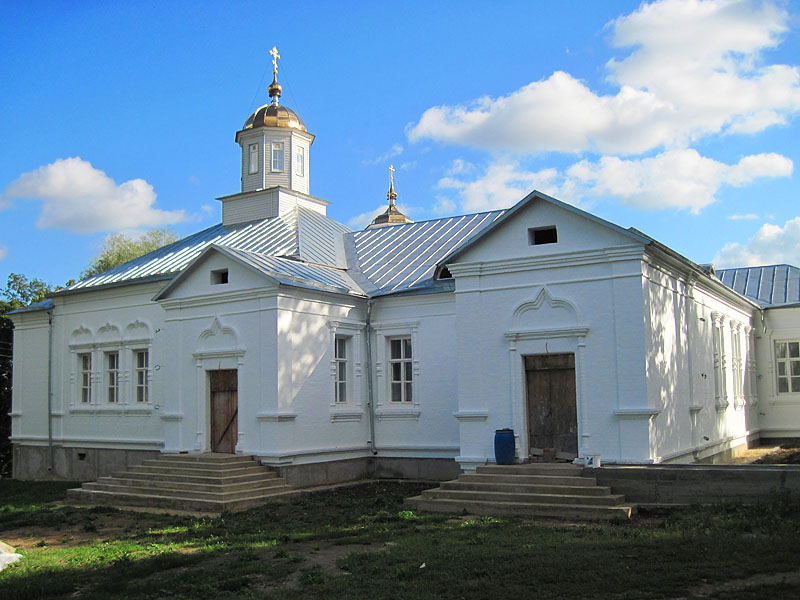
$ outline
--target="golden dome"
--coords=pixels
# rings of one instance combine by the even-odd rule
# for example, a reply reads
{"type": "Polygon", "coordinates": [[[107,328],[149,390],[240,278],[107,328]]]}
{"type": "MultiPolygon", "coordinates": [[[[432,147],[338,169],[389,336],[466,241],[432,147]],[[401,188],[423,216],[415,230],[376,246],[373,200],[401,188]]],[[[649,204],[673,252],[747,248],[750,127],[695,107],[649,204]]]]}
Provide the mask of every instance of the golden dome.
{"type": "Polygon", "coordinates": [[[249,116],[242,129],[249,129],[261,127],[285,127],[297,129],[301,131],[306,131],[306,126],[300,117],[291,109],[285,106],[273,103],[265,105],[258,109],[249,116]]]}

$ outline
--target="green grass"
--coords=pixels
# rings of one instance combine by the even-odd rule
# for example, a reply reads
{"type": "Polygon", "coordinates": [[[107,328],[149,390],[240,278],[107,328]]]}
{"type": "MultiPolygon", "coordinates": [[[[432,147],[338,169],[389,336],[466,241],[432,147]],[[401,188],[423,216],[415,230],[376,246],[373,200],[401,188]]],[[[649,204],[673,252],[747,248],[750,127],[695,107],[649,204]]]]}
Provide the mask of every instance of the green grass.
{"type": "MultiPolygon", "coordinates": [[[[179,517],[103,509],[80,509],[57,504],[63,495],[54,484],[23,484],[0,479],[0,539],[24,538],[23,560],[0,573],[0,598],[7,600],[28,598],[139,599],[172,598],[328,598],[332,599],[435,598],[595,598],[640,599],[689,596],[700,586],[723,585],[756,575],[794,571],[800,566],[800,502],[781,497],[766,505],[698,507],[617,524],[582,524],[494,518],[454,519],[447,516],[417,514],[402,505],[403,497],[418,494],[421,487],[410,484],[373,484],[304,497],[288,503],[273,503],[245,512],[210,518],[179,517]],[[36,500],[37,493],[52,503],[36,500]]],[[[759,588],[742,584],[739,589],[722,588],[709,594],[715,598],[761,598],[759,588]]],[[[765,586],[771,598],[800,597],[800,587],[790,579],[765,586]]]]}

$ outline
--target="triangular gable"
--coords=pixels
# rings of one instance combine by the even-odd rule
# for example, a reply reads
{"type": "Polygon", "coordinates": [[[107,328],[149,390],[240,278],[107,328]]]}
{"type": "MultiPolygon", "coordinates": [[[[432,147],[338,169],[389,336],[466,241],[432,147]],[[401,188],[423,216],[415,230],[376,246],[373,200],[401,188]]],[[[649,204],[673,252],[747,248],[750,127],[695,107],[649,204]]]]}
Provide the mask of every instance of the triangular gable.
{"type": "Polygon", "coordinates": [[[263,279],[266,285],[284,285],[351,295],[363,295],[346,275],[335,270],[278,257],[266,256],[241,250],[215,245],[211,245],[192,261],[152,299],[156,301],[165,299],[192,277],[213,254],[219,255],[263,279]]]}
{"type": "Polygon", "coordinates": [[[438,263],[437,276],[444,266],[453,262],[503,228],[527,208],[536,202],[545,202],[606,228],[618,235],[628,239],[633,243],[649,245],[653,240],[644,234],[626,229],[576,207],[535,190],[508,210],[488,226],[447,255],[438,263]]]}

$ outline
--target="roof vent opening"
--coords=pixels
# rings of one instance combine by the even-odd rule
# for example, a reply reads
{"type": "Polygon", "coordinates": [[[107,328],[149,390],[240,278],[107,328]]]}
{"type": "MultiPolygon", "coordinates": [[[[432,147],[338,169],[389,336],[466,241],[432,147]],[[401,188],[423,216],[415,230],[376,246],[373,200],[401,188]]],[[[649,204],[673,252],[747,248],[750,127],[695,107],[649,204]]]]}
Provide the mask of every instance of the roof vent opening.
{"type": "Polygon", "coordinates": [[[528,231],[529,245],[539,245],[557,243],[557,231],[555,226],[546,226],[548,227],[529,228],[528,231]]]}
{"type": "Polygon", "coordinates": [[[210,273],[210,281],[212,285],[228,284],[228,269],[220,269],[218,270],[212,270],[210,273]]]}
{"type": "Polygon", "coordinates": [[[453,277],[448,268],[446,267],[442,267],[441,272],[440,270],[438,279],[452,279],[453,277]]]}

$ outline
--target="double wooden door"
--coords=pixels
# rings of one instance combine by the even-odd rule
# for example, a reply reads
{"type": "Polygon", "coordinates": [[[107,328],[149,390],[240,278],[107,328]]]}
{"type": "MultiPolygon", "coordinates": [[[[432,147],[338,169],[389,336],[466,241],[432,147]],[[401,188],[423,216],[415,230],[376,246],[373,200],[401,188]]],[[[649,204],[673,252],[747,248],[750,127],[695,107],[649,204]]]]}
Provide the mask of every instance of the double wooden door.
{"type": "Polygon", "coordinates": [[[211,452],[234,453],[238,435],[238,373],[235,369],[209,371],[211,427],[211,452]]]}
{"type": "Polygon", "coordinates": [[[567,354],[534,355],[525,357],[527,404],[530,448],[549,449],[577,456],[578,450],[575,366],[575,355],[571,353],[567,354]]]}

